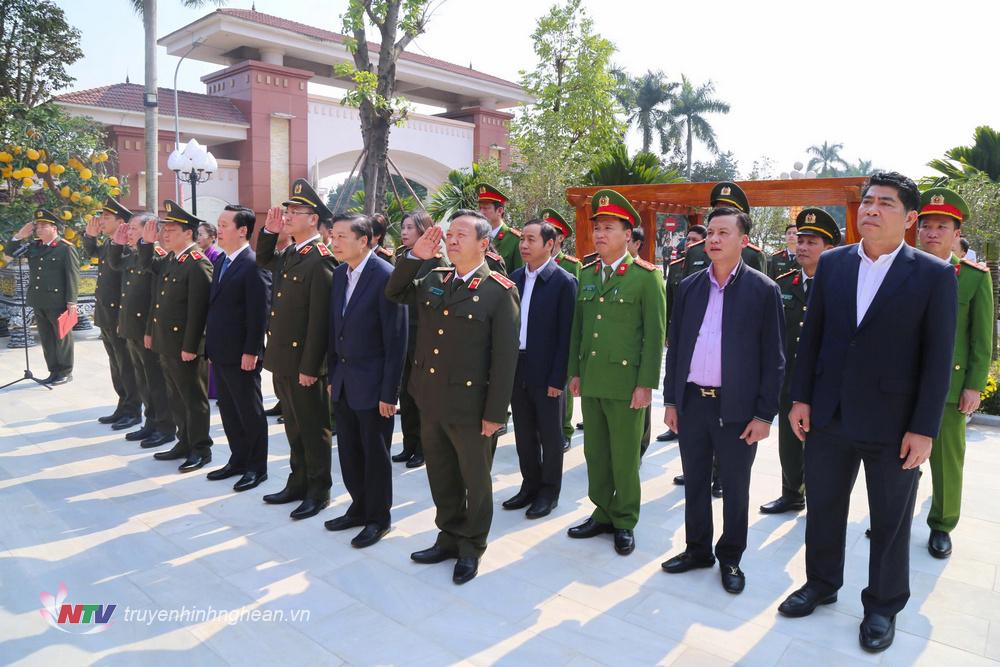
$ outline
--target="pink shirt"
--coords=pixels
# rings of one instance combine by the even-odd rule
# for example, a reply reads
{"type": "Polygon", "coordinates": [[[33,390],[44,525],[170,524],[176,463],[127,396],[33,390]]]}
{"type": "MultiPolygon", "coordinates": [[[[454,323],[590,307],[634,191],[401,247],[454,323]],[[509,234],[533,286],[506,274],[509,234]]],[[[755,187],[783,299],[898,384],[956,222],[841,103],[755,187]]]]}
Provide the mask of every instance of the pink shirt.
{"type": "Polygon", "coordinates": [[[731,282],[739,265],[739,262],[728,276],[725,286],[719,286],[711,266],[708,270],[710,284],[708,301],[693,352],[687,382],[707,387],[720,387],[722,383],[721,355],[722,351],[722,319],[725,287],[731,282]]]}

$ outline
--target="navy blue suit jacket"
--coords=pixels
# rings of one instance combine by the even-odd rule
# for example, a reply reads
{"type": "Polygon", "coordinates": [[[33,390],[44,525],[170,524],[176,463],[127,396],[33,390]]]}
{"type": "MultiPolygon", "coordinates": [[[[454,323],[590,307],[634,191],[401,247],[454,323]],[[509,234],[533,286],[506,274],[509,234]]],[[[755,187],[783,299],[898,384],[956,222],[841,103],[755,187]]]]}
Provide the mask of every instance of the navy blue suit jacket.
{"type": "Polygon", "coordinates": [[[354,410],[377,409],[379,401],[395,405],[398,397],[407,343],[407,314],[405,306],[389,301],[385,295],[385,288],[392,271],[393,266],[373,253],[367,261],[345,311],[344,302],[346,294],[348,264],[341,264],[334,270],[331,297],[328,361],[328,371],[332,400],[341,400],[342,393],[346,390],[348,406],[354,410]]]}
{"type": "MultiPolygon", "coordinates": [[[[721,418],[726,422],[747,423],[754,419],[770,423],[777,413],[784,369],[784,318],[780,290],[771,279],[741,261],[731,281],[724,289],[722,324],[722,351],[721,418]]],[[[710,288],[709,267],[684,278],[677,291],[676,301],[672,309],[664,383],[664,403],[675,407],[683,414],[685,389],[695,346],[707,306],[710,288]]]]}
{"type": "Polygon", "coordinates": [[[237,256],[220,279],[221,268],[226,254],[221,254],[215,259],[206,327],[205,348],[207,357],[215,364],[240,364],[243,353],[262,357],[271,298],[271,277],[269,272],[258,267],[254,251],[248,247],[237,256]]]}
{"type": "MultiPolygon", "coordinates": [[[[553,387],[561,390],[566,386],[569,342],[576,299],[577,279],[557,265],[555,261],[550,261],[536,278],[532,291],[528,312],[522,311],[521,318],[528,317],[526,363],[522,367],[522,378],[528,387],[553,387]]],[[[518,294],[524,295],[526,267],[520,267],[512,273],[511,279],[517,286],[518,294]]]]}
{"type": "Polygon", "coordinates": [[[791,390],[791,400],[811,405],[811,428],[823,428],[840,413],[840,434],[859,441],[899,444],[907,431],[936,438],[950,381],[957,312],[957,284],[954,269],[946,262],[906,245],[899,251],[859,326],[856,315],[859,260],[857,243],[821,254],[796,355],[796,367],[791,390]]]}

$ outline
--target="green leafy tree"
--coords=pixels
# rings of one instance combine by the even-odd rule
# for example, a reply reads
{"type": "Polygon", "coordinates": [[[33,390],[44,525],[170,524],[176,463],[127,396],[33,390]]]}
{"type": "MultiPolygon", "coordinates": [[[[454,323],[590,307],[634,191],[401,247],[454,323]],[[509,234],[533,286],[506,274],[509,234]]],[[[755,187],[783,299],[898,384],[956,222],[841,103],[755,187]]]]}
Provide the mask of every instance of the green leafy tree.
{"type": "Polygon", "coordinates": [[[84,55],[79,46],[80,31],[68,24],[62,9],[49,0],[0,0],[0,98],[8,98],[31,107],[49,99],[53,92],[67,87],[75,81],[66,69],[84,55]]]}
{"type": "Polygon", "coordinates": [[[687,165],[685,173],[690,181],[692,174],[693,152],[693,144],[695,137],[714,154],[719,152],[715,132],[705,116],[712,113],[729,113],[730,105],[714,98],[714,85],[711,81],[696,87],[686,76],[682,75],[680,90],[673,96],[670,113],[670,123],[667,133],[667,145],[680,145],[683,141],[684,151],[684,159],[687,165]]]}
{"type": "Polygon", "coordinates": [[[670,136],[668,130],[670,123],[670,105],[673,99],[674,90],[678,87],[678,83],[668,81],[662,71],[650,71],[639,77],[632,78],[619,71],[613,73],[620,83],[618,98],[625,110],[627,123],[640,131],[642,138],[642,151],[649,152],[655,137],[659,141],[661,154],[669,153],[671,146],[670,136]]]}
{"type": "Polygon", "coordinates": [[[650,152],[640,151],[630,158],[626,145],[622,141],[615,145],[603,156],[596,161],[592,167],[583,177],[583,184],[594,186],[606,186],[644,184],[677,183],[685,181],[676,170],[666,168],[658,157],[650,152]]]}
{"type": "MultiPolygon", "coordinates": [[[[713,182],[727,180],[736,180],[739,176],[739,165],[732,151],[718,153],[713,161],[697,161],[692,164],[689,181],[694,182],[713,182]]],[[[685,168],[682,163],[678,168],[685,168]]]]}
{"type": "Polygon", "coordinates": [[[932,160],[928,165],[952,181],[959,181],[968,179],[979,172],[986,174],[990,180],[996,182],[1000,181],[1000,133],[988,126],[981,126],[976,128],[974,135],[974,142],[972,146],[962,146],[953,148],[945,153],[945,158],[932,160]]]}
{"type": "Polygon", "coordinates": [[[509,193],[510,183],[509,176],[503,174],[496,159],[479,164],[473,163],[471,170],[451,170],[447,179],[428,201],[427,211],[436,222],[446,221],[454,211],[461,209],[478,209],[478,193],[475,187],[482,182],[489,182],[509,193]]]}
{"type": "Polygon", "coordinates": [[[838,167],[845,170],[849,167],[848,163],[841,157],[840,152],[843,148],[843,144],[839,143],[831,144],[825,141],[821,146],[813,145],[807,148],[806,153],[812,155],[807,164],[807,169],[815,171],[821,176],[833,176],[838,174],[838,167]]]}

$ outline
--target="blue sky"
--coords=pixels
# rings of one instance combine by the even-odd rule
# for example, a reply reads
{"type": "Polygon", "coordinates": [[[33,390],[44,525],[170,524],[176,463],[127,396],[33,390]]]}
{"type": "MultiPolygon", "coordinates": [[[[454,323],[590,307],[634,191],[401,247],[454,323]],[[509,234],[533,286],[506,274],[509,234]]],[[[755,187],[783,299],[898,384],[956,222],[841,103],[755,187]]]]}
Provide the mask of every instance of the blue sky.
{"type": "MultiPolygon", "coordinates": [[[[974,127],[984,123],[1000,129],[1000,86],[996,85],[995,25],[1000,24],[1000,3],[992,1],[857,0],[817,3],[798,0],[687,2],[664,0],[584,0],[598,31],[617,45],[616,62],[635,74],[658,68],[677,80],[682,72],[695,82],[714,80],[718,96],[732,105],[732,113],[712,119],[721,148],[734,151],[744,171],[763,156],[773,160],[775,173],[789,170],[794,161],[806,159],[805,147],[827,141],[844,143],[843,155],[852,161],[861,157],[918,177],[929,172],[924,163],[951,147],[970,142],[974,127]]],[[[530,36],[537,19],[550,5],[543,0],[506,0],[500,4],[477,0],[446,0],[434,14],[427,31],[411,49],[513,80],[534,62],[530,36]]],[[[137,84],[143,81],[143,31],[127,0],[55,0],[65,9],[69,21],[82,31],[85,58],[70,69],[80,89],[124,81],[126,74],[137,84]]],[[[257,10],[336,31],[346,0],[256,0],[257,10]]],[[[215,9],[185,10],[174,0],[159,0],[159,34],[166,34],[215,9]]],[[[180,68],[179,88],[202,92],[201,76],[218,68],[211,64],[185,61],[180,68]]],[[[171,87],[176,60],[160,49],[159,86],[171,87]]],[[[232,0],[225,6],[249,9],[251,0],[232,0]]]]}

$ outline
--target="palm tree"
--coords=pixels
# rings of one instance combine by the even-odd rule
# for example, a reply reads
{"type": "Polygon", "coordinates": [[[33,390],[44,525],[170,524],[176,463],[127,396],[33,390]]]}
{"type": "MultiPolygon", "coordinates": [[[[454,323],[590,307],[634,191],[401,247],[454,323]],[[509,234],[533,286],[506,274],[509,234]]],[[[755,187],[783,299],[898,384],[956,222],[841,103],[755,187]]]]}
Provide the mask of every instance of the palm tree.
{"type": "MultiPolygon", "coordinates": [[[[620,87],[619,100],[626,111],[628,124],[638,128],[642,135],[642,150],[649,153],[655,133],[659,140],[661,153],[667,153],[670,148],[667,131],[670,121],[670,111],[669,106],[673,99],[673,91],[680,85],[675,82],[669,82],[662,71],[648,71],[643,76],[635,78],[626,76],[620,87]]],[[[615,76],[621,83],[621,75],[616,71],[615,76]]]]}
{"type": "Polygon", "coordinates": [[[665,168],[659,158],[650,152],[640,151],[630,158],[626,145],[622,142],[611,147],[605,155],[597,160],[583,178],[583,185],[602,186],[669,183],[683,182],[683,178],[675,170],[665,168]]]}
{"type": "Polygon", "coordinates": [[[686,136],[686,175],[690,179],[692,167],[693,139],[696,137],[710,149],[713,154],[718,153],[718,147],[714,130],[703,115],[710,113],[727,113],[731,110],[729,104],[713,98],[714,84],[710,81],[696,88],[683,74],[679,93],[674,95],[671,103],[670,118],[667,131],[667,145],[679,145],[682,136],[686,136]]]}
{"type": "Polygon", "coordinates": [[[1000,182],[1000,133],[988,126],[981,126],[976,128],[974,135],[974,144],[970,146],[955,147],[945,153],[945,159],[935,159],[928,163],[930,167],[940,172],[952,180],[964,180],[977,172],[986,173],[993,182],[1000,182]]]}
{"type": "Polygon", "coordinates": [[[843,148],[843,143],[830,144],[824,140],[822,146],[811,145],[805,152],[814,156],[809,161],[807,165],[807,170],[816,170],[819,175],[825,176],[836,174],[838,165],[845,170],[849,167],[848,163],[841,157],[839,153],[843,148]],[[819,166],[819,170],[814,169],[819,166]]]}
{"type": "MultiPolygon", "coordinates": [[[[449,172],[447,180],[435,193],[429,200],[427,204],[427,211],[435,221],[447,220],[454,211],[460,209],[478,209],[478,194],[475,186],[487,179],[479,164],[474,163],[471,170],[453,170],[449,172]]],[[[505,184],[497,183],[498,188],[505,189],[505,184]]]]}

